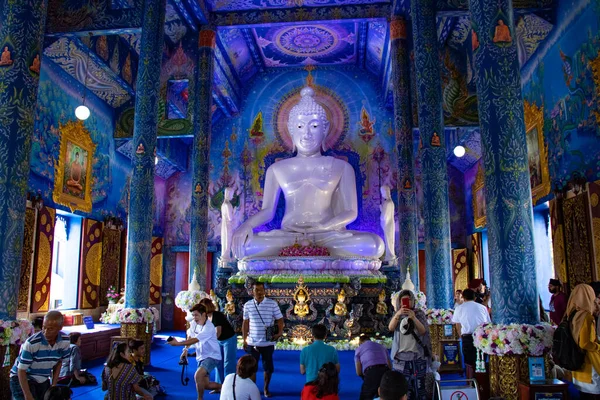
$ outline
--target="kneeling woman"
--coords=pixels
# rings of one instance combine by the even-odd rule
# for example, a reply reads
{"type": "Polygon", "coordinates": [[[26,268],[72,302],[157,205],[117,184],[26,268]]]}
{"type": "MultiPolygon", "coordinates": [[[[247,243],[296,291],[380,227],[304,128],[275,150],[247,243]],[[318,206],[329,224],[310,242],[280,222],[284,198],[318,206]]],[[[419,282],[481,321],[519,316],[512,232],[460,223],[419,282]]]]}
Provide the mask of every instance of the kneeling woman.
{"type": "Polygon", "coordinates": [[[207,316],[206,308],[200,304],[196,304],[190,311],[194,319],[190,325],[190,328],[187,333],[188,339],[184,341],[170,340],[169,344],[173,346],[186,346],[181,357],[187,357],[187,346],[195,345],[196,351],[196,359],[198,363],[198,368],[194,376],[196,384],[198,399],[203,399],[204,389],[220,390],[221,384],[209,381],[210,374],[218,365],[221,360],[221,353],[217,337],[217,333],[214,326],[207,316]]]}
{"type": "Polygon", "coordinates": [[[424,311],[415,308],[416,299],[412,291],[402,290],[399,294],[394,305],[396,311],[389,324],[388,329],[394,332],[394,335],[390,357],[392,361],[393,369],[402,373],[409,378],[409,400],[426,400],[426,392],[425,381],[431,358],[431,344],[428,326],[424,311]]]}
{"type": "Polygon", "coordinates": [[[144,400],[152,400],[153,396],[139,386],[142,379],[131,362],[130,353],[127,343],[123,342],[121,343],[116,343],[109,356],[102,374],[102,390],[109,390],[104,399],[113,400],[136,400],[136,393],[144,398],[144,400]]]}
{"type": "Polygon", "coordinates": [[[339,392],[339,374],[336,365],[330,362],[324,364],[319,371],[317,379],[311,382],[308,382],[304,387],[301,393],[301,400],[314,400],[318,399],[325,400],[339,400],[338,390],[339,392]]]}

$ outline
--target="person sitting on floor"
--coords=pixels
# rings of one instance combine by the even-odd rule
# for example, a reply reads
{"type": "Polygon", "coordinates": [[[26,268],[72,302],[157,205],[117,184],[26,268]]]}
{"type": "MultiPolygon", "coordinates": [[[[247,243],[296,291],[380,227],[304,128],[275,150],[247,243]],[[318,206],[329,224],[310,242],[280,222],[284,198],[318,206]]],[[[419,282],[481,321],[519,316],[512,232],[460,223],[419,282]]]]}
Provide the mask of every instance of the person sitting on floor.
{"type": "Polygon", "coordinates": [[[392,366],[388,354],[387,349],[382,345],[372,341],[369,335],[361,335],[359,339],[359,347],[356,349],[354,358],[355,362],[356,374],[363,379],[359,400],[371,400],[377,395],[382,376],[386,371],[390,370],[392,366]]]}
{"type": "Polygon", "coordinates": [[[402,373],[394,370],[391,370],[386,372],[383,376],[378,390],[380,397],[375,400],[408,400],[408,382],[402,373]]]}
{"type": "Polygon", "coordinates": [[[145,400],[153,400],[153,396],[147,391],[140,386],[142,378],[136,370],[130,357],[130,351],[126,342],[115,342],[110,354],[109,355],[102,374],[102,391],[109,391],[105,396],[105,400],[136,400],[136,393],[141,396],[145,400]]]}
{"type": "Polygon", "coordinates": [[[315,341],[310,345],[302,349],[300,357],[300,373],[306,376],[306,382],[315,381],[318,377],[319,369],[325,364],[329,362],[334,363],[339,374],[340,368],[337,351],[334,347],[323,343],[327,335],[327,329],[325,325],[321,324],[317,324],[312,327],[312,333],[315,341]]]}
{"type": "Polygon", "coordinates": [[[48,389],[45,394],[43,400],[70,400],[72,395],[72,391],[69,387],[65,386],[55,386],[48,389]]]}
{"type": "Polygon", "coordinates": [[[160,382],[153,376],[144,372],[145,343],[143,341],[135,339],[130,339],[128,345],[129,349],[131,352],[131,358],[138,374],[142,376],[143,380],[140,382],[140,386],[154,396],[161,395],[166,395],[164,389],[160,386],[160,382]]]}
{"type": "Polygon", "coordinates": [[[305,385],[301,393],[301,400],[314,400],[318,399],[327,400],[339,400],[338,390],[339,392],[339,379],[338,368],[333,362],[328,362],[322,366],[318,373],[317,379],[305,385]]]}
{"type": "Polygon", "coordinates": [[[240,357],[237,363],[236,373],[227,375],[224,380],[221,390],[220,400],[261,400],[260,392],[255,382],[256,377],[256,373],[258,369],[258,363],[252,355],[247,354],[240,357]]]}
{"type": "Polygon", "coordinates": [[[81,343],[81,333],[77,332],[73,332],[69,334],[70,346],[70,353],[68,358],[64,359],[62,365],[59,377],[58,384],[73,387],[89,384],[92,385],[97,385],[97,380],[94,376],[81,369],[81,353],[80,349],[81,343]]]}

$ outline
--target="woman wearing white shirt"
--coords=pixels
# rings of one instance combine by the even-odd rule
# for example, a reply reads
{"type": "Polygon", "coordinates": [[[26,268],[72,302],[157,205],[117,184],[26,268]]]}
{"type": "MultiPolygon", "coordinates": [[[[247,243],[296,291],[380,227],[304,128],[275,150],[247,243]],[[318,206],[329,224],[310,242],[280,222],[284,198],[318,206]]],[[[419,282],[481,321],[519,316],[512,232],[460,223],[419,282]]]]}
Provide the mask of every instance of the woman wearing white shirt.
{"type": "MultiPolygon", "coordinates": [[[[218,365],[221,361],[221,354],[216,331],[214,326],[207,316],[206,309],[203,305],[198,304],[190,309],[192,315],[195,323],[192,323],[188,332],[188,339],[184,341],[173,340],[167,343],[173,346],[186,346],[195,345],[198,367],[194,376],[196,384],[198,399],[203,399],[204,389],[220,390],[221,385],[215,382],[210,382],[209,378],[211,373],[218,365]]],[[[182,357],[187,357],[187,346],[182,353],[182,357]]]]}
{"type": "Polygon", "coordinates": [[[239,359],[237,364],[236,373],[227,375],[221,388],[221,395],[220,400],[261,400],[260,392],[254,381],[258,366],[256,359],[252,356],[248,354],[243,356],[239,359]]]}

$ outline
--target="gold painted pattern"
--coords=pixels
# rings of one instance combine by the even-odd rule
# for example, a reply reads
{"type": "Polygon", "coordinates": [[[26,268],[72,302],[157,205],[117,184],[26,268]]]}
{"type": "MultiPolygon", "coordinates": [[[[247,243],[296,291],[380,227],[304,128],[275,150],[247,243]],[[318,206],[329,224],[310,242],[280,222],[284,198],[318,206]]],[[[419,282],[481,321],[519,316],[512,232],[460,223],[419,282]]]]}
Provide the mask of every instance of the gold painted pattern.
{"type": "Polygon", "coordinates": [[[548,160],[548,147],[544,139],[544,121],[543,108],[538,107],[535,103],[530,103],[526,100],[524,100],[524,118],[526,130],[526,135],[538,135],[535,139],[538,143],[540,165],[541,171],[541,184],[531,188],[532,196],[532,204],[535,206],[538,200],[546,196],[550,193],[551,187],[548,160]]]}
{"type": "Polygon", "coordinates": [[[33,251],[36,214],[34,208],[27,208],[25,215],[25,224],[23,244],[21,267],[19,292],[18,297],[18,305],[17,310],[25,312],[29,310],[29,298],[31,290],[31,280],[33,251]]]}
{"type": "Polygon", "coordinates": [[[591,282],[593,278],[592,273],[592,256],[591,240],[589,228],[589,217],[587,197],[587,192],[565,200],[563,204],[564,211],[566,248],[566,255],[568,259],[569,268],[567,272],[571,291],[578,284],[591,282]]]}

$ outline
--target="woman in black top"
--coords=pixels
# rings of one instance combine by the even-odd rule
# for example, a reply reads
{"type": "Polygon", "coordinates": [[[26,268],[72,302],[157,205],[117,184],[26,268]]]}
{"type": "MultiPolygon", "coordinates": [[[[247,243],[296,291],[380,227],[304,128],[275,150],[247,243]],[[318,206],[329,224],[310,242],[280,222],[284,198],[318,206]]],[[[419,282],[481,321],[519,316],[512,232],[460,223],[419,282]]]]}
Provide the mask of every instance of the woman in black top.
{"type": "Polygon", "coordinates": [[[214,305],[211,299],[205,298],[199,302],[206,307],[207,313],[209,318],[215,327],[217,332],[217,338],[222,351],[223,367],[217,369],[215,382],[222,383],[227,375],[231,374],[236,372],[237,356],[237,338],[234,330],[224,314],[216,310],[214,305]]]}

